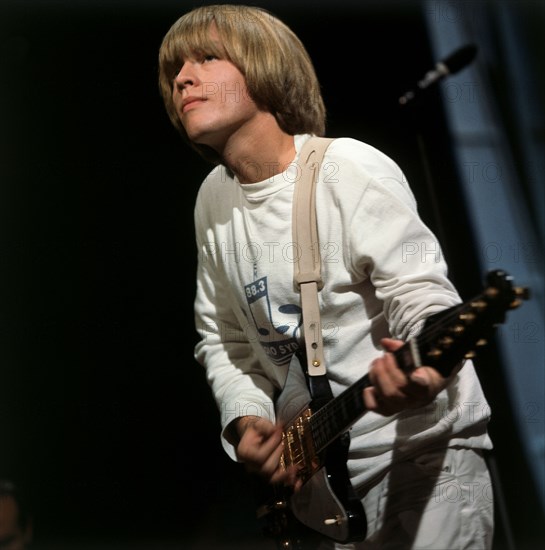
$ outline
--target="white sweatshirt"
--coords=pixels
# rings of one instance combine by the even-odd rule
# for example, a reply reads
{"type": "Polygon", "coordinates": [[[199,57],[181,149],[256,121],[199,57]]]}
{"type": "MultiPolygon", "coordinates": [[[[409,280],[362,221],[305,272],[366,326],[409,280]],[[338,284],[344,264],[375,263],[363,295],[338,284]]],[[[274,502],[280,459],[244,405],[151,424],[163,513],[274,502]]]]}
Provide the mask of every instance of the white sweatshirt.
{"type": "MultiPolygon", "coordinates": [[[[319,295],[327,372],[335,396],[366,373],[373,358],[383,354],[378,340],[386,335],[405,340],[430,315],[460,302],[460,297],[447,277],[447,270],[438,241],[418,216],[415,199],[400,168],[389,157],[367,144],[348,138],[337,138],[326,151],[316,192],[316,204],[324,286],[319,295]]],[[[293,284],[294,259],[298,251],[292,237],[292,203],[294,186],[300,173],[296,158],[286,171],[271,177],[263,173],[261,182],[242,185],[221,166],[216,167],[202,183],[195,206],[195,223],[198,252],[197,293],[195,303],[196,327],[202,339],[195,347],[195,357],[203,366],[221,414],[223,446],[230,457],[236,460],[234,450],[224,437],[226,426],[237,417],[247,415],[265,416],[275,422],[275,395],[283,387],[294,350],[303,345],[301,338],[300,296],[293,284]]],[[[392,459],[450,440],[447,444],[486,449],[493,447],[486,430],[490,412],[472,363],[468,360],[450,384],[429,406],[387,417],[367,411],[352,427],[349,463],[353,485],[361,485],[385,469],[392,459]]],[[[309,136],[294,136],[297,153],[309,136]]]]}

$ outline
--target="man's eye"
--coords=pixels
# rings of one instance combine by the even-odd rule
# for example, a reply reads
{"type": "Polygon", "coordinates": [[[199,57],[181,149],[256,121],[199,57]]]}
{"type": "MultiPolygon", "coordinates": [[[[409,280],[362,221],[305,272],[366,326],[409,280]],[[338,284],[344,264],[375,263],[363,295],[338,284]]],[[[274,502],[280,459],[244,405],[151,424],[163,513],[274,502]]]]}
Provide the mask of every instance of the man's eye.
{"type": "Polygon", "coordinates": [[[211,55],[207,55],[203,56],[203,62],[213,61],[214,60],[218,59],[215,55],[209,54],[211,55]]]}

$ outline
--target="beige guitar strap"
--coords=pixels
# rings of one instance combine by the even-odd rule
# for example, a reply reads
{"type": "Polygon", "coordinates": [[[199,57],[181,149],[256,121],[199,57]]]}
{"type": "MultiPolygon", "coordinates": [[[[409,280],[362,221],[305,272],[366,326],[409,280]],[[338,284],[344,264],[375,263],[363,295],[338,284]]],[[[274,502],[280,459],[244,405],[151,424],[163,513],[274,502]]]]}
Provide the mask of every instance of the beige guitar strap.
{"type": "Polygon", "coordinates": [[[294,281],[295,287],[300,289],[305,346],[307,360],[308,374],[312,376],[324,375],[326,371],[323,349],[322,331],[318,296],[318,292],[323,286],[321,275],[321,259],[317,227],[315,200],[315,190],[324,154],[333,138],[311,137],[302,147],[299,158],[300,177],[295,186],[292,219],[292,231],[297,253],[297,257],[294,267],[294,281]]]}

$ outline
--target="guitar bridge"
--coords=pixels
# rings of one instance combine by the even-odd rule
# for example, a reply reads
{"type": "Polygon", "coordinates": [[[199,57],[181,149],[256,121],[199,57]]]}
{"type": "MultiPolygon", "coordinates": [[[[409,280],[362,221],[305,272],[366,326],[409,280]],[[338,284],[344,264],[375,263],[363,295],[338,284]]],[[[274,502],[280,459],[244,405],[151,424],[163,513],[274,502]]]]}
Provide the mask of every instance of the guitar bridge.
{"type": "Polygon", "coordinates": [[[306,409],[285,428],[283,432],[283,445],[284,449],[281,458],[280,463],[283,468],[287,469],[291,466],[296,466],[298,470],[298,475],[304,483],[313,476],[315,472],[321,468],[322,464],[320,458],[316,453],[310,425],[310,418],[313,412],[309,409],[306,409]]]}

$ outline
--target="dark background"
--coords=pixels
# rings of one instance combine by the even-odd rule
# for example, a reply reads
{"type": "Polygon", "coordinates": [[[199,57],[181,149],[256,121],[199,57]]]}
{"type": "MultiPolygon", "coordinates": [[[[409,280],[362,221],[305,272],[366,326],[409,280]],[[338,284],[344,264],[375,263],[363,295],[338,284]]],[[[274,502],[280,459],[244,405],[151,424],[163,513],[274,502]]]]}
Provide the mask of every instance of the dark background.
{"type": "MultiPolygon", "coordinates": [[[[0,476],[13,479],[26,491],[34,513],[36,548],[240,548],[267,545],[260,538],[252,492],[243,470],[226,458],[219,444],[219,418],[201,369],[193,359],[193,302],[195,260],[192,209],[199,183],[211,168],[183,144],[166,116],[157,88],[157,51],[167,29],[194,4],[88,3],[21,2],[0,7],[1,68],[0,311],[0,476]]],[[[442,240],[455,284],[466,299],[482,286],[438,95],[433,90],[413,117],[399,109],[396,99],[433,65],[426,29],[414,2],[372,4],[366,10],[264,3],[296,30],[314,59],[328,110],[328,135],[354,137],[369,142],[393,157],[403,168],[419,201],[421,214],[442,240]],[[424,170],[416,135],[422,136],[432,171],[432,188],[424,170]]],[[[532,548],[540,536],[542,517],[513,422],[494,344],[478,359],[479,373],[496,414],[490,430],[497,445],[492,460],[505,498],[499,500],[497,548],[532,548]]]]}

